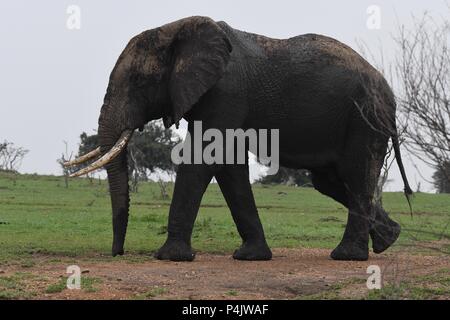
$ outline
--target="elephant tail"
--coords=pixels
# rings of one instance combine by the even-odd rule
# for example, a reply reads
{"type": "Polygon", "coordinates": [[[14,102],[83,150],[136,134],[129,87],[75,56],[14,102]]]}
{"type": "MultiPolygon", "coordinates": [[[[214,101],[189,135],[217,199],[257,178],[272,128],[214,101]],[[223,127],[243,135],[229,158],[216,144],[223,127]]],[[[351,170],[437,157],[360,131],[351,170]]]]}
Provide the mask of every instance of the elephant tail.
{"type": "Polygon", "coordinates": [[[409,185],[402,160],[401,155],[400,149],[400,145],[397,133],[395,133],[391,135],[392,143],[395,155],[396,161],[398,165],[402,178],[404,185],[404,193],[408,202],[408,204],[410,209],[411,217],[412,215],[411,196],[413,195],[413,191],[409,185]]]}

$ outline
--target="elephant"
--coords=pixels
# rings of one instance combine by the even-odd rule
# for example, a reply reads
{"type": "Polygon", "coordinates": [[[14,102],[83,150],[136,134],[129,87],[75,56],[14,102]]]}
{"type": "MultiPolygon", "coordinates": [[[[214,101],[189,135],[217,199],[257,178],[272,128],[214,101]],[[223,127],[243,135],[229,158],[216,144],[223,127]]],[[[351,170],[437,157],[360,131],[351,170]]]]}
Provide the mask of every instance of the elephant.
{"type": "MultiPolygon", "coordinates": [[[[107,170],[112,208],[113,237],[112,256],[124,254],[124,244],[129,212],[129,193],[126,148],[134,130],[141,129],[149,121],[162,119],[165,127],[177,126],[183,117],[187,122],[189,135],[195,136],[193,122],[201,121],[203,130],[214,128],[222,132],[228,129],[279,129],[279,163],[283,167],[311,170],[313,187],[348,208],[348,219],[342,239],[330,256],[336,260],[368,260],[370,237],[374,253],[382,253],[398,239],[401,228],[374,199],[374,194],[390,138],[404,185],[404,192],[408,199],[412,193],[402,162],[396,125],[396,104],[394,95],[383,75],[351,48],[336,40],[319,34],[305,34],[286,39],[275,39],[234,29],[225,22],[217,22],[208,17],[192,16],[141,33],[131,39],[119,57],[111,73],[98,122],[99,148],[65,165],[78,164],[90,159],[97,160],[71,176],[79,176],[103,167],[107,170]]],[[[267,243],[255,202],[249,177],[248,162],[235,164],[221,163],[179,164],[168,219],[167,238],[162,247],[154,254],[156,258],[175,261],[191,261],[196,257],[191,245],[191,235],[202,197],[214,176],[229,208],[243,244],[233,253],[233,258],[241,260],[270,260],[273,254],[267,243]]]]}

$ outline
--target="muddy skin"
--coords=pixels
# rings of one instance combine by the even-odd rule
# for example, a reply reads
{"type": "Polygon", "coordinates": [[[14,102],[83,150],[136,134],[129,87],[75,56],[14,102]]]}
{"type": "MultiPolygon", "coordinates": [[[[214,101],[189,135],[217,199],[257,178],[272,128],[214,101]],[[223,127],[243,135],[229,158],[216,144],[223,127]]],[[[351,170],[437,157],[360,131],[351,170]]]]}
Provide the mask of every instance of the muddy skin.
{"type": "MultiPolygon", "coordinates": [[[[390,219],[382,208],[375,208],[372,199],[389,140],[391,139],[405,186],[405,193],[411,193],[402,163],[395,124],[396,106],[394,96],[383,76],[352,49],[336,40],[322,35],[308,34],[286,39],[274,39],[234,29],[224,22],[216,22],[206,17],[189,17],[142,33],[131,39],[119,58],[111,74],[99,120],[98,133],[102,154],[110,149],[123,131],[142,127],[149,121],[162,118],[166,127],[176,124],[183,118],[188,121],[188,130],[193,138],[193,121],[202,121],[203,132],[212,127],[224,133],[226,129],[279,129],[280,165],[296,169],[310,169],[313,175],[313,184],[317,190],[343,204],[349,210],[347,226],[341,242],[330,255],[335,260],[367,260],[369,235],[372,239],[374,252],[379,253],[390,247],[399,236],[400,226],[390,219]]],[[[155,255],[159,260],[192,261],[195,256],[191,247],[192,230],[203,194],[212,178],[216,178],[229,207],[243,244],[233,255],[236,260],[268,260],[273,256],[267,245],[248,177],[248,165],[198,164],[183,164],[179,166],[169,216],[167,241],[155,255]]],[[[129,209],[129,195],[126,151],[106,166],[110,186],[113,216],[113,255],[123,254],[129,209]]]]}

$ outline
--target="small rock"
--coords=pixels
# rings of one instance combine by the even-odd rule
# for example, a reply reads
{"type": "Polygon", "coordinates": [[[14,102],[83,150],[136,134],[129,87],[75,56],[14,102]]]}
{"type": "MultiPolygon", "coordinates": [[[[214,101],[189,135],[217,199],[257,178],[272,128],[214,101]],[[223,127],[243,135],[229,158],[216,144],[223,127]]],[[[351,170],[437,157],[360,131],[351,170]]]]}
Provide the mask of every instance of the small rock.
{"type": "Polygon", "coordinates": [[[85,269],[80,272],[83,274],[88,273],[91,271],[89,269],[85,269]]]}
{"type": "Polygon", "coordinates": [[[0,269],[0,274],[4,274],[6,272],[4,270],[0,269]]]}

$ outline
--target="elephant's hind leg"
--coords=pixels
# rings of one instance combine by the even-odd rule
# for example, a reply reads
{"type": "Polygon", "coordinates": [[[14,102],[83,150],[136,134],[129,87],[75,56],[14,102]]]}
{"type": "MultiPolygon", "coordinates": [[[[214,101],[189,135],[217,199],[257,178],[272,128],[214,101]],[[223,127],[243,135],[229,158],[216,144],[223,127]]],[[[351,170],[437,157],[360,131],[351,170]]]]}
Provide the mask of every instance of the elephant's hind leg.
{"type": "Polygon", "coordinates": [[[390,218],[385,210],[381,206],[377,205],[374,207],[375,213],[375,220],[372,225],[370,232],[370,234],[372,241],[372,245],[374,253],[381,253],[387,249],[396,241],[400,234],[401,228],[399,224],[390,218]]]}
{"type": "MultiPolygon", "coordinates": [[[[374,253],[381,253],[391,246],[397,239],[400,233],[401,229],[400,225],[391,219],[386,211],[380,205],[376,205],[372,208],[375,212],[375,216],[373,221],[370,221],[370,229],[369,233],[372,240],[372,245],[374,253]]],[[[312,181],[315,189],[323,194],[328,196],[348,208],[348,198],[346,188],[344,184],[337,176],[334,169],[328,168],[329,169],[316,170],[312,170],[312,181]]]]}
{"type": "Polygon", "coordinates": [[[368,259],[369,248],[368,250],[370,218],[370,213],[371,207],[369,203],[363,199],[354,197],[356,198],[351,199],[349,207],[348,218],[345,230],[343,237],[339,244],[330,254],[331,258],[335,260],[347,260],[364,261],[368,259]]]}
{"type": "Polygon", "coordinates": [[[341,159],[337,164],[337,173],[344,184],[348,200],[348,219],[345,231],[342,239],[340,243],[331,253],[331,257],[336,260],[368,260],[368,253],[369,233],[375,221],[375,208],[373,204],[373,197],[379,175],[387,141],[381,137],[364,128],[365,123],[362,125],[357,123],[354,129],[359,129],[350,138],[341,159]]]}
{"type": "Polygon", "coordinates": [[[243,242],[240,248],[233,253],[233,258],[240,260],[271,260],[272,254],[266,242],[262,225],[260,221],[255,203],[254,198],[249,180],[248,167],[246,164],[236,165],[225,165],[224,168],[215,175],[227,203],[231,211],[233,219],[236,225],[243,242]]]}
{"type": "Polygon", "coordinates": [[[329,168],[328,169],[312,170],[312,181],[315,188],[320,192],[330,197],[344,205],[349,209],[348,219],[345,232],[343,238],[337,248],[331,253],[331,257],[336,260],[367,260],[368,256],[368,241],[369,225],[367,212],[370,211],[370,205],[365,199],[355,193],[354,190],[358,190],[357,184],[350,190],[347,184],[338,176],[335,169],[329,168]]]}
{"type": "Polygon", "coordinates": [[[327,168],[325,169],[315,169],[311,170],[312,174],[312,181],[314,188],[323,194],[332,198],[343,205],[348,208],[348,198],[345,186],[344,184],[337,175],[335,168],[327,168]]]}

